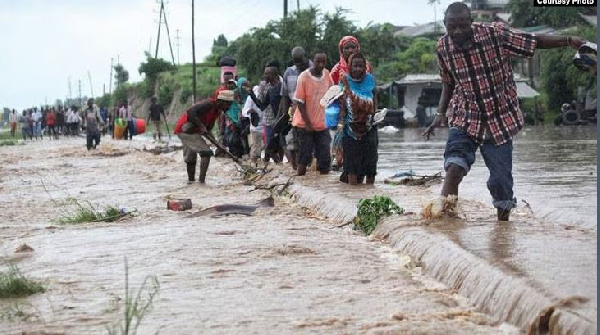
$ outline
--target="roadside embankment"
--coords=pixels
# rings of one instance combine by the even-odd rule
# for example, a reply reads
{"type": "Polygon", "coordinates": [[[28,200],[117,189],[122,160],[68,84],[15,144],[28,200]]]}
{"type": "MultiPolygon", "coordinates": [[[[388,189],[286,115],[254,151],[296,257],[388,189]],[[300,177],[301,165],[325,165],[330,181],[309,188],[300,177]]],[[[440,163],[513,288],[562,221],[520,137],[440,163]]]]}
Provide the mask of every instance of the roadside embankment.
{"type": "Polygon", "coordinates": [[[488,205],[469,199],[460,199],[458,217],[433,220],[421,220],[419,213],[423,203],[436,196],[429,188],[402,186],[377,185],[373,187],[360,186],[353,189],[349,185],[335,184],[334,176],[319,179],[296,179],[296,184],[288,189],[299,204],[316,209],[322,214],[343,224],[355,217],[357,200],[377,194],[389,195],[397,203],[413,214],[391,217],[383,221],[374,232],[374,236],[385,241],[395,249],[409,256],[422,267],[424,273],[433,277],[469,298],[479,310],[490,315],[498,322],[508,322],[532,334],[543,333],[548,330],[550,334],[596,334],[597,289],[596,240],[595,231],[577,227],[546,222],[538,218],[526,207],[518,208],[513,214],[510,222],[499,222],[495,220],[495,210],[488,205]]]}

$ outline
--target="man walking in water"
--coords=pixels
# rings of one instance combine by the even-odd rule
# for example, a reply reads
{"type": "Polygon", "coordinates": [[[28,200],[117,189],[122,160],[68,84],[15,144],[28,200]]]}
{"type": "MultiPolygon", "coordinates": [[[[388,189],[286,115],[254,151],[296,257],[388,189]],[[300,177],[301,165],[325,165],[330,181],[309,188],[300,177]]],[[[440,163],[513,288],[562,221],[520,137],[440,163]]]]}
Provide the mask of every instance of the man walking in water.
{"type": "Polygon", "coordinates": [[[157,104],[157,100],[156,97],[151,97],[151,104],[148,115],[147,120],[147,124],[149,124],[150,119],[155,127],[155,132],[152,137],[156,140],[157,135],[160,142],[161,140],[161,114],[166,123],[166,117],[164,109],[161,105],[157,104]]]}
{"type": "MultiPolygon", "coordinates": [[[[293,101],[297,85],[297,81],[300,74],[311,66],[312,66],[312,61],[306,57],[305,51],[302,47],[298,46],[292,49],[291,54],[293,65],[287,68],[284,73],[281,90],[281,98],[279,114],[290,113],[290,119],[292,118],[297,105],[293,101]],[[287,110],[291,108],[291,113],[287,110]]],[[[297,140],[294,128],[288,132],[285,138],[287,147],[286,149],[286,153],[288,160],[292,165],[293,169],[297,171],[297,155],[298,149],[297,140]]]]}
{"type": "Polygon", "coordinates": [[[445,11],[444,22],[447,33],[438,40],[438,62],[443,86],[437,114],[432,124],[422,135],[428,138],[434,134],[434,128],[444,124],[446,120],[446,111],[450,105],[452,113],[448,120],[450,128],[444,156],[446,175],[441,193],[444,197],[458,195],[458,186],[475,161],[475,151],[479,148],[490,173],[487,183],[499,221],[508,221],[511,209],[516,207],[516,199],[513,195],[512,156],[512,139],[523,126],[523,116],[520,109],[511,64],[511,56],[532,57],[537,48],[544,49],[570,46],[576,49],[585,42],[580,38],[568,36],[536,35],[515,30],[502,23],[476,23],[472,21],[470,9],[463,2],[454,2],[445,11]]]}
{"type": "Polygon", "coordinates": [[[309,69],[302,72],[298,78],[294,100],[297,104],[298,110],[294,115],[292,124],[295,128],[299,146],[299,151],[297,161],[297,176],[304,176],[307,171],[307,167],[311,160],[314,151],[317,160],[317,168],[321,174],[328,174],[331,166],[330,146],[331,140],[328,129],[325,124],[324,119],[324,107],[320,105],[320,101],[329,88],[333,84],[328,71],[325,67],[327,63],[327,55],[322,52],[317,52],[314,57],[313,61],[314,65],[309,69]]]}
{"type": "Polygon", "coordinates": [[[84,111],[86,128],[87,150],[94,149],[99,145],[100,141],[100,133],[101,127],[105,124],[100,114],[98,107],[94,103],[94,99],[90,98],[87,102],[87,107],[84,111]]]}
{"type": "MultiPolygon", "coordinates": [[[[195,177],[196,164],[198,154],[201,157],[199,179],[199,183],[205,183],[206,173],[213,153],[209,146],[205,141],[203,137],[211,139],[217,144],[210,132],[222,112],[228,110],[232,103],[234,98],[234,93],[229,90],[223,90],[218,92],[216,97],[203,100],[199,103],[192,106],[186,112],[182,114],[175,127],[174,132],[180,139],[183,145],[183,152],[184,160],[187,166],[188,182],[193,182],[195,177]]],[[[218,149],[222,150],[226,150],[223,146],[217,145],[218,149]]]]}

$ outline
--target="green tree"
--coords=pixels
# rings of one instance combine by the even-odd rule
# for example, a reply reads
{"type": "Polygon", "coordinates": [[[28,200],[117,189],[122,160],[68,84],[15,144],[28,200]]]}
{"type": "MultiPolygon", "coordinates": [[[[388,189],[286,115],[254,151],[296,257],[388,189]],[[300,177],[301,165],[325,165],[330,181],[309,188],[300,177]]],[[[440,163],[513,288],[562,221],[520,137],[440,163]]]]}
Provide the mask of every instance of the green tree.
{"type": "MultiPolygon", "coordinates": [[[[265,27],[255,28],[229,44],[226,54],[235,55],[239,65],[247,69],[249,78],[257,79],[262,75],[266,63],[274,59],[279,60],[284,70],[290,58],[290,50],[296,46],[301,46],[306,50],[308,55],[312,56],[317,50],[326,52],[329,58],[330,66],[337,61],[339,57],[337,49],[338,42],[343,36],[355,34],[357,29],[345,16],[346,10],[338,7],[335,13],[322,15],[316,7],[309,8],[292,13],[286,18],[276,21],[269,22],[265,27]]],[[[211,59],[217,56],[211,54],[211,59]]]]}
{"type": "Polygon", "coordinates": [[[205,58],[205,62],[217,64],[219,60],[222,56],[226,54],[229,43],[225,36],[221,33],[217,38],[213,40],[213,44],[211,50],[211,54],[205,58]]]}
{"type": "Polygon", "coordinates": [[[141,63],[138,69],[140,74],[145,74],[143,89],[143,94],[145,97],[149,97],[153,95],[158,77],[161,72],[172,71],[176,71],[176,66],[165,60],[161,58],[155,58],[150,55],[147,51],[146,54],[146,62],[141,63]]]}
{"type": "Polygon", "coordinates": [[[141,63],[137,71],[141,74],[145,74],[146,79],[156,80],[158,78],[158,74],[162,72],[176,70],[176,66],[165,60],[161,58],[155,58],[151,56],[148,52],[145,52],[146,58],[146,62],[141,63]]]}
{"type": "Polygon", "coordinates": [[[107,107],[111,106],[112,102],[112,95],[109,93],[107,93],[95,99],[95,102],[98,106],[103,107],[107,107]]]}
{"type": "MultiPolygon", "coordinates": [[[[570,48],[562,48],[558,49],[544,50],[537,51],[541,53],[541,75],[540,77],[543,90],[547,93],[547,104],[549,108],[557,110],[562,103],[578,100],[576,95],[578,87],[595,88],[596,82],[595,78],[588,74],[583,73],[578,68],[574,67],[572,62],[575,51],[570,48]]],[[[565,32],[565,34],[581,36],[589,40],[595,41],[597,38],[597,33],[595,27],[579,27],[575,31],[565,32]]]]}
{"type": "Polygon", "coordinates": [[[556,7],[552,6],[540,7],[533,7],[533,1],[511,0],[507,7],[511,14],[512,25],[516,27],[531,27],[545,25],[555,28],[560,28],[571,27],[583,21],[578,13],[596,14],[596,7],[591,8],[574,6],[564,7],[556,7]]]}
{"type": "Polygon", "coordinates": [[[116,85],[117,87],[123,83],[127,82],[129,79],[129,74],[127,70],[126,71],[122,64],[118,64],[114,66],[115,74],[116,85]]]}
{"type": "MultiPolygon", "coordinates": [[[[318,44],[319,49],[327,54],[331,66],[339,61],[339,42],[342,37],[349,35],[357,36],[357,29],[350,20],[345,17],[349,10],[337,7],[335,12],[332,14],[327,13],[324,15],[320,25],[322,31],[319,35],[321,37],[318,44]]],[[[365,50],[361,40],[361,50],[365,50]]]]}

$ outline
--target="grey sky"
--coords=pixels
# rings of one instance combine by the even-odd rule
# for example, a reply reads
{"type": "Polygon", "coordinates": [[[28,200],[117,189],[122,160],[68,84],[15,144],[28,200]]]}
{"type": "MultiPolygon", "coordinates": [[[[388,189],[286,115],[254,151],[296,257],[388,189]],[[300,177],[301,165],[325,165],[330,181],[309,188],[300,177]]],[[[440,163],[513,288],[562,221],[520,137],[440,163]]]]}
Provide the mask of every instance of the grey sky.
{"type": "MultiPolygon", "coordinates": [[[[78,97],[78,81],[81,81],[82,95],[89,95],[92,89],[96,97],[109,90],[110,66],[111,58],[118,59],[130,73],[130,81],[139,81],[141,77],[137,70],[151,44],[153,54],[155,48],[159,8],[155,0],[106,0],[102,1],[86,0],[0,0],[0,74],[0,107],[21,109],[46,103],[52,104],[57,97],[63,99],[69,95],[67,78],[71,78],[72,97],[78,97]],[[91,89],[88,74],[89,70],[92,80],[91,89]]],[[[252,27],[262,26],[269,21],[279,19],[283,12],[281,0],[238,0],[220,1],[196,0],[196,57],[199,61],[209,54],[213,39],[222,33],[230,40],[235,39],[252,27]]],[[[322,12],[333,12],[335,7],[342,7],[353,11],[346,16],[362,28],[370,22],[378,23],[389,22],[396,25],[409,25],[434,21],[434,7],[427,4],[427,0],[321,0],[300,0],[300,6],[318,5],[322,12]]],[[[191,62],[191,0],[169,0],[167,4],[167,15],[175,56],[177,62],[176,29],[180,29],[179,63],[191,62]]],[[[166,30],[162,26],[159,56],[170,59],[166,30]]],[[[438,20],[447,5],[453,1],[444,0],[436,7],[438,20]]],[[[289,11],[295,10],[297,1],[289,0],[289,11]]]]}

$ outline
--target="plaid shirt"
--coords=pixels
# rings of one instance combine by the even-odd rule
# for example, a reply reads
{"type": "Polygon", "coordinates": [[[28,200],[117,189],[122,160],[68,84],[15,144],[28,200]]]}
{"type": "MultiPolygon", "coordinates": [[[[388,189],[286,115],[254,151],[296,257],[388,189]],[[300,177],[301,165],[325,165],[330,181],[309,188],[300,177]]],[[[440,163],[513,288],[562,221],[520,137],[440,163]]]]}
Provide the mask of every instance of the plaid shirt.
{"type": "Polygon", "coordinates": [[[477,142],[482,143],[486,135],[490,135],[495,145],[500,145],[509,141],[523,127],[523,117],[519,104],[510,60],[511,56],[533,57],[537,42],[535,35],[526,33],[513,29],[502,23],[472,23],[474,46],[468,50],[463,50],[454,45],[450,37],[446,33],[438,42],[438,64],[442,81],[454,87],[452,98],[449,105],[452,111],[448,125],[463,129],[477,142]]]}

